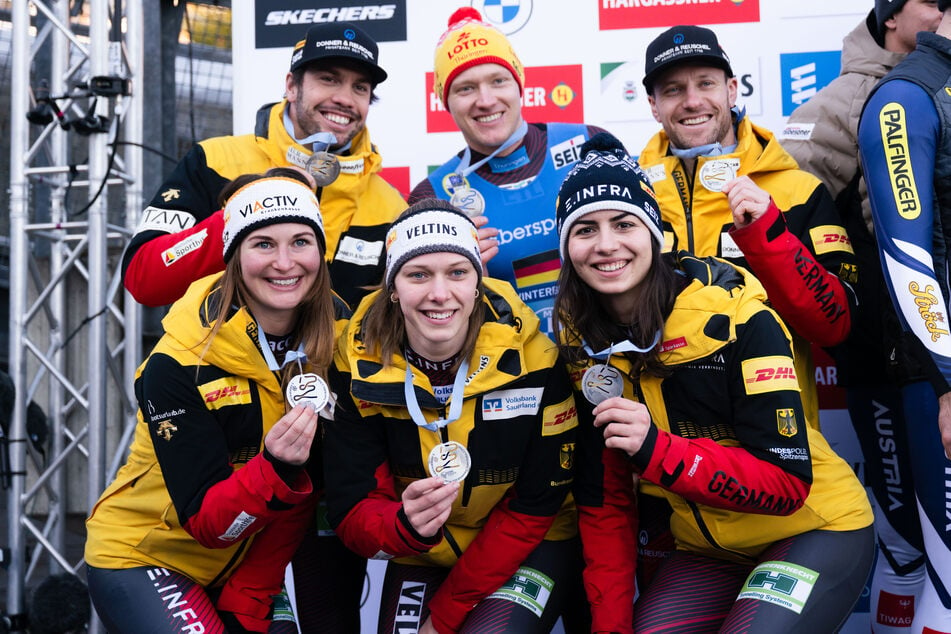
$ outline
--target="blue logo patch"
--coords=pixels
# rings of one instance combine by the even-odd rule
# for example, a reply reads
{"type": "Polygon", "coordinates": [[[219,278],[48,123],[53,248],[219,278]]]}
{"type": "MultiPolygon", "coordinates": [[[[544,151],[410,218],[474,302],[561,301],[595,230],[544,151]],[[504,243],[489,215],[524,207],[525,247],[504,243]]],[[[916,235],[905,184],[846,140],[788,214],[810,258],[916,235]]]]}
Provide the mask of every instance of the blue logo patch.
{"type": "Polygon", "coordinates": [[[804,103],[839,75],[841,67],[841,51],[821,51],[781,54],[780,60],[782,83],[782,116],[789,116],[795,108],[804,103]]]}

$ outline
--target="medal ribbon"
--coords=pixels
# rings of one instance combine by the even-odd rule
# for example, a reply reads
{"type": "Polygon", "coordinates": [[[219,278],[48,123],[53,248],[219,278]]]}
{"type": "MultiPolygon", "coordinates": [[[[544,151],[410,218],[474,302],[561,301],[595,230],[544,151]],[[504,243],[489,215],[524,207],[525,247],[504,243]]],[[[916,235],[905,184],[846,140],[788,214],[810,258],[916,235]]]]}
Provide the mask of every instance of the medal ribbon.
{"type": "Polygon", "coordinates": [[[471,149],[467,144],[460,162],[455,171],[461,178],[465,178],[469,174],[473,172],[500,153],[522,139],[527,134],[528,124],[523,120],[521,124],[510,136],[507,140],[488,156],[482,159],[473,165],[470,165],[471,157],[471,149]]]}
{"type": "Polygon", "coordinates": [[[258,325],[258,336],[261,342],[261,348],[262,354],[270,370],[275,372],[279,371],[288,364],[296,361],[301,369],[301,373],[303,373],[301,363],[307,361],[307,356],[304,350],[303,343],[300,344],[297,350],[290,350],[286,353],[283,364],[278,364],[269,343],[263,330],[258,325]]]}
{"type": "Polygon", "coordinates": [[[411,365],[407,362],[404,384],[404,392],[407,408],[412,419],[418,426],[433,431],[437,431],[452,422],[460,418],[462,413],[464,384],[468,373],[469,363],[464,359],[456,373],[451,393],[449,398],[450,402],[449,415],[445,418],[438,419],[431,423],[427,422],[418,403],[414,388],[412,369],[411,365]]]}
{"type": "Polygon", "coordinates": [[[589,357],[593,358],[600,361],[609,359],[613,352],[629,352],[648,353],[658,344],[662,335],[661,330],[658,329],[652,342],[647,348],[641,348],[629,340],[625,340],[617,343],[613,343],[607,348],[598,352],[594,352],[587,343],[583,343],[582,347],[589,357]]]}

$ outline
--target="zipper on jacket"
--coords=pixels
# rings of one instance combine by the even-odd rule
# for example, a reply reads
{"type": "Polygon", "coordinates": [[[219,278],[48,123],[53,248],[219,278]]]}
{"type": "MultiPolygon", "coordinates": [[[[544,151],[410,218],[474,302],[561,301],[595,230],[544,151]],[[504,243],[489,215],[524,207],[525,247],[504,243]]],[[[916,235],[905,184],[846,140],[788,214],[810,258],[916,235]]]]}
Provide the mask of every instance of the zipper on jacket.
{"type": "Polygon", "coordinates": [[[755,562],[756,558],[747,554],[729,549],[719,544],[713,536],[703,519],[701,512],[695,503],[690,501],[685,500],[690,508],[699,529],[711,546],[717,550],[728,553],[732,555],[743,559],[750,562],[755,562]]]}
{"type": "Polygon", "coordinates": [[[209,583],[207,587],[212,588],[217,586],[219,582],[224,581],[238,564],[248,546],[249,540],[243,540],[240,546],[215,578],[209,583]]]}

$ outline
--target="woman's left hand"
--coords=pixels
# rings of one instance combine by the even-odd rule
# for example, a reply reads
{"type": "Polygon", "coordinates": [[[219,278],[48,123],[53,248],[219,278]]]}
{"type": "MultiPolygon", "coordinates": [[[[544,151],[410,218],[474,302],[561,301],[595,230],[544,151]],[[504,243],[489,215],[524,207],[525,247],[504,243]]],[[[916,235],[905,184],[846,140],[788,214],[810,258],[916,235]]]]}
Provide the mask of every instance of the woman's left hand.
{"type": "Polygon", "coordinates": [[[598,404],[593,410],[595,427],[603,428],[603,432],[606,447],[621,450],[631,456],[635,455],[640,449],[646,437],[651,424],[650,413],[644,404],[621,397],[612,397],[598,404]]]}
{"type": "Polygon", "coordinates": [[[280,419],[270,430],[265,438],[264,444],[270,454],[279,460],[290,465],[301,466],[308,460],[312,442],[315,436],[318,425],[318,413],[309,404],[303,403],[297,405],[280,419]]]}

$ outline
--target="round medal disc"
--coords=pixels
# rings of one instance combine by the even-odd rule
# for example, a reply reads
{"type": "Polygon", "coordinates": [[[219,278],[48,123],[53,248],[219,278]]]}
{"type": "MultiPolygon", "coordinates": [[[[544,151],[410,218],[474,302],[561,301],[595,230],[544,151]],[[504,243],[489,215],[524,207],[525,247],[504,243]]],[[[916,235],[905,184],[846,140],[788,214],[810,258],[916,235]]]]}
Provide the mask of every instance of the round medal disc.
{"type": "Polygon", "coordinates": [[[450,199],[450,203],[458,208],[471,218],[478,216],[483,215],[486,207],[485,199],[478,190],[467,187],[460,187],[455,189],[450,199]]]}
{"type": "Polygon", "coordinates": [[[461,444],[453,441],[438,444],[429,454],[428,461],[430,474],[435,477],[439,477],[446,482],[455,482],[464,480],[470,471],[471,463],[471,457],[467,449],[461,444]]]}
{"type": "Polygon", "coordinates": [[[306,162],[305,168],[314,178],[317,186],[322,187],[328,186],[335,181],[341,170],[339,162],[336,156],[326,151],[319,151],[312,154],[306,162]]]}
{"type": "Polygon", "coordinates": [[[736,178],[737,170],[733,161],[725,160],[708,160],[702,166],[699,174],[701,182],[709,191],[720,192],[726,183],[736,178]]]}
{"type": "Polygon", "coordinates": [[[326,382],[318,375],[311,373],[306,373],[294,376],[289,380],[286,390],[286,397],[292,407],[302,402],[312,405],[316,411],[320,411],[327,405],[330,395],[326,382]]]}
{"type": "Polygon", "coordinates": [[[590,403],[597,405],[607,399],[623,395],[623,380],[619,371],[607,364],[596,364],[585,371],[582,377],[581,389],[584,396],[590,403]]]}

